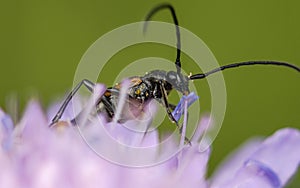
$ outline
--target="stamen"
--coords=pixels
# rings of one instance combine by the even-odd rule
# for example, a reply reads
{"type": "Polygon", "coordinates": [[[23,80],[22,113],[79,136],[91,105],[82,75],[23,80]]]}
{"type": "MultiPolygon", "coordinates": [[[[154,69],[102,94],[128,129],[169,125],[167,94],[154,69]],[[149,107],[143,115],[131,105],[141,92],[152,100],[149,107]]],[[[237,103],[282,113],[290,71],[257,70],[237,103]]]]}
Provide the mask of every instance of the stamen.
{"type": "Polygon", "coordinates": [[[188,108],[188,100],[189,99],[185,98],[184,103],[184,117],[181,133],[180,148],[183,148],[184,146],[186,135],[187,118],[188,108]]]}
{"type": "Polygon", "coordinates": [[[193,92],[190,93],[190,94],[186,96],[182,96],[182,97],[175,109],[172,113],[173,116],[176,121],[180,121],[179,120],[181,117],[183,113],[184,105],[183,103],[186,99],[187,101],[187,107],[188,107],[196,101],[199,97],[193,92]]]}
{"type": "Polygon", "coordinates": [[[127,96],[127,92],[130,85],[130,81],[128,79],[124,79],[126,80],[122,80],[124,81],[122,82],[119,96],[118,103],[116,110],[115,116],[113,118],[113,122],[116,123],[117,123],[117,122],[121,117],[121,113],[123,109],[127,96]]]}
{"type": "Polygon", "coordinates": [[[81,125],[85,125],[88,120],[89,115],[92,111],[94,107],[95,109],[96,102],[104,93],[105,92],[105,88],[104,86],[100,84],[96,84],[94,87],[93,93],[89,100],[88,99],[87,107],[83,110],[79,120],[78,123],[76,123],[77,126],[81,125]]]}

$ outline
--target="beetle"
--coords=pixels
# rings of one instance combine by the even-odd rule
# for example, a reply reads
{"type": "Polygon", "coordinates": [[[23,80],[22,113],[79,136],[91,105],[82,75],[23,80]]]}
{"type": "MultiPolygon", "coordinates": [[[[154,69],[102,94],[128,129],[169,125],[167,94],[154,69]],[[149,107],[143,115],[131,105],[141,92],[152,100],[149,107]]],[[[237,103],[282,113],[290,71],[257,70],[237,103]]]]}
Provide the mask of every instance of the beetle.
{"type": "MultiPolygon", "coordinates": [[[[173,117],[172,112],[175,108],[175,105],[168,103],[168,95],[172,90],[176,90],[186,96],[190,93],[189,88],[189,81],[194,80],[203,79],[210,75],[227,69],[236,68],[241,66],[260,65],[268,65],[283,66],[300,72],[300,68],[290,63],[273,61],[251,61],[241,62],[225,65],[214,69],[205,73],[201,73],[187,76],[181,73],[181,40],[178,20],[173,5],[167,4],[161,4],[153,8],[148,14],[145,19],[144,32],[147,30],[147,21],[149,21],[154,14],[163,9],[168,9],[172,16],[176,31],[177,46],[177,54],[175,62],[176,71],[154,70],[147,73],[143,76],[134,76],[129,78],[130,82],[130,86],[127,92],[130,102],[137,104],[142,107],[150,101],[155,100],[159,102],[165,109],[170,120],[175,123],[180,131],[180,127],[178,124],[178,120],[173,117]]],[[[115,86],[107,88],[103,96],[98,101],[96,104],[96,108],[98,112],[106,112],[109,119],[114,117],[116,109],[116,101],[120,92],[121,84],[116,84],[115,86]]],[[[75,86],[75,87],[69,94],[52,120],[50,126],[58,122],[63,114],[68,104],[83,84],[92,93],[95,85],[94,83],[86,79],[85,79],[75,86]]],[[[75,119],[70,122],[76,123],[75,119]]]]}

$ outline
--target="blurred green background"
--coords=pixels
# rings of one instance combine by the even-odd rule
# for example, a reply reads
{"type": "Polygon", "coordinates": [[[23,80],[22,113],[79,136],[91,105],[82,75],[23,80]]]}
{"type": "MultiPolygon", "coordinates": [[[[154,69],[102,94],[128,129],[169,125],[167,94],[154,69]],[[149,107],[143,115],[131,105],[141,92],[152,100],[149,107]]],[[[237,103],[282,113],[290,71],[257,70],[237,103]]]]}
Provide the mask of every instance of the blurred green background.
{"type": "MultiPolygon", "coordinates": [[[[38,96],[45,106],[55,99],[64,95],[72,86],[74,73],[82,55],[93,42],[105,33],[125,24],[141,21],[151,8],[164,1],[97,1],[35,0],[19,1],[1,1],[0,12],[1,25],[0,36],[1,65],[0,72],[1,87],[0,94],[0,104],[4,109],[10,96],[17,96],[21,102],[22,108],[31,96],[38,96]]],[[[253,0],[241,1],[237,0],[215,1],[195,0],[191,1],[170,1],[176,9],[180,25],[186,28],[201,38],[209,47],[221,65],[236,62],[250,60],[275,60],[289,62],[300,66],[300,28],[299,24],[300,12],[300,2],[289,0],[285,1],[275,0],[253,0]]],[[[285,68],[256,66],[223,72],[227,88],[227,109],[223,127],[214,143],[210,166],[210,173],[227,153],[249,138],[258,135],[269,135],[279,128],[289,126],[300,128],[300,75],[295,71],[285,68]]],[[[101,75],[100,81],[111,86],[111,77],[116,76],[121,67],[137,59],[149,56],[165,57],[171,60],[175,59],[175,50],[154,45],[144,45],[123,50],[111,59],[111,63],[116,67],[114,72],[106,71],[108,75],[101,75]]],[[[199,83],[197,89],[201,96],[202,112],[209,111],[210,101],[210,95],[206,81],[194,81],[199,83]]],[[[170,15],[166,10],[157,15],[152,19],[168,22],[172,21],[170,15]]],[[[194,69],[187,57],[183,57],[183,66],[186,71],[194,69]]],[[[295,180],[289,187],[295,187],[300,185],[300,177],[299,172],[295,180]]]]}

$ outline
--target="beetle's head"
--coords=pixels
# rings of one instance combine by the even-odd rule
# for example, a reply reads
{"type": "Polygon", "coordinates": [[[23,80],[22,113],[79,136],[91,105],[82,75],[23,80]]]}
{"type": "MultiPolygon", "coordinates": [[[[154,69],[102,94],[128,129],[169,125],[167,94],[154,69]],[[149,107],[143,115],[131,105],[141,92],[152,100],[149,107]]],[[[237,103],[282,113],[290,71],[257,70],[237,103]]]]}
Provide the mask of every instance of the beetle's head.
{"type": "Polygon", "coordinates": [[[169,71],[167,74],[167,82],[169,82],[172,86],[173,88],[182,93],[185,95],[188,95],[189,93],[189,81],[188,77],[183,75],[180,73],[178,74],[177,72],[173,71],[169,71]]]}

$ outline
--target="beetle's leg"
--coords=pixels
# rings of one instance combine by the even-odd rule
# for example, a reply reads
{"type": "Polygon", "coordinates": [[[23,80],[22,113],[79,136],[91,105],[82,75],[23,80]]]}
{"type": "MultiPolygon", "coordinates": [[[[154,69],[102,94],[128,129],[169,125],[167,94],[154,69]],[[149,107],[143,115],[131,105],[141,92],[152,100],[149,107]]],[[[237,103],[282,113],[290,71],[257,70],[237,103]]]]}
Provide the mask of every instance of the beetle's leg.
{"type": "Polygon", "coordinates": [[[107,97],[113,97],[111,96],[117,97],[116,101],[120,100],[118,98],[120,94],[120,90],[119,90],[115,88],[111,87],[112,88],[107,88],[106,93],[108,94],[105,94],[106,97],[102,96],[102,98],[100,98],[98,103],[97,104],[98,107],[98,104],[102,103],[104,106],[110,118],[113,118],[115,114],[116,108],[117,103],[116,102],[114,103],[112,102],[116,99],[113,98],[109,99],[107,97]]]}
{"type": "Polygon", "coordinates": [[[163,105],[165,108],[168,116],[171,121],[176,124],[176,125],[179,129],[179,130],[181,134],[182,126],[179,125],[177,120],[176,120],[172,114],[171,110],[169,109],[172,108],[170,105],[167,100],[167,95],[165,94],[165,90],[161,85],[161,88],[163,99],[162,101],[163,105]]]}
{"type": "Polygon", "coordinates": [[[159,89],[160,89],[163,100],[162,101],[163,104],[166,109],[166,111],[168,115],[168,116],[172,122],[174,122],[177,126],[178,127],[179,127],[178,123],[173,116],[171,112],[169,104],[167,100],[167,94],[162,82],[158,82],[160,83],[159,85],[159,89]]]}
{"type": "MultiPolygon", "coordinates": [[[[110,119],[111,118],[114,116],[114,107],[112,103],[111,105],[111,103],[104,95],[100,98],[99,99],[97,103],[96,102],[96,111],[99,112],[100,112],[100,110],[97,106],[101,103],[103,104],[106,111],[110,119]]],[[[78,124],[77,123],[77,121],[80,117],[82,113],[81,111],[76,117],[71,120],[71,123],[74,125],[78,124]]]]}
{"type": "Polygon", "coordinates": [[[101,102],[103,104],[110,118],[112,118],[114,115],[114,110],[115,112],[113,104],[111,104],[111,102],[104,96],[103,95],[100,99],[99,103],[97,103],[98,106],[101,102]]]}
{"type": "Polygon", "coordinates": [[[78,91],[83,84],[90,92],[93,92],[93,89],[95,84],[92,82],[86,79],[83,79],[80,83],[76,85],[76,86],[69,94],[58,111],[55,116],[52,120],[51,124],[49,125],[51,126],[57,122],[58,122],[60,118],[61,118],[67,106],[73,97],[78,91]]]}
{"type": "MultiPolygon", "coordinates": [[[[175,119],[170,110],[169,104],[167,100],[167,94],[165,88],[164,89],[163,84],[160,80],[160,85],[159,85],[163,99],[162,101],[165,107],[167,113],[171,121],[174,122],[179,129],[180,135],[182,132],[182,126],[179,126],[178,122],[175,119]]],[[[185,137],[185,142],[187,142],[190,146],[191,144],[191,143],[189,139],[184,135],[185,137]]]]}
{"type": "MultiPolygon", "coordinates": [[[[107,89],[104,95],[100,98],[96,104],[97,107],[101,102],[103,104],[110,118],[112,118],[114,115],[116,109],[114,108],[116,108],[109,99],[109,97],[112,97],[112,95],[117,96],[119,95],[119,90],[118,90],[114,88],[107,88],[107,89]]],[[[101,109],[97,109],[98,112],[101,109]]]]}

